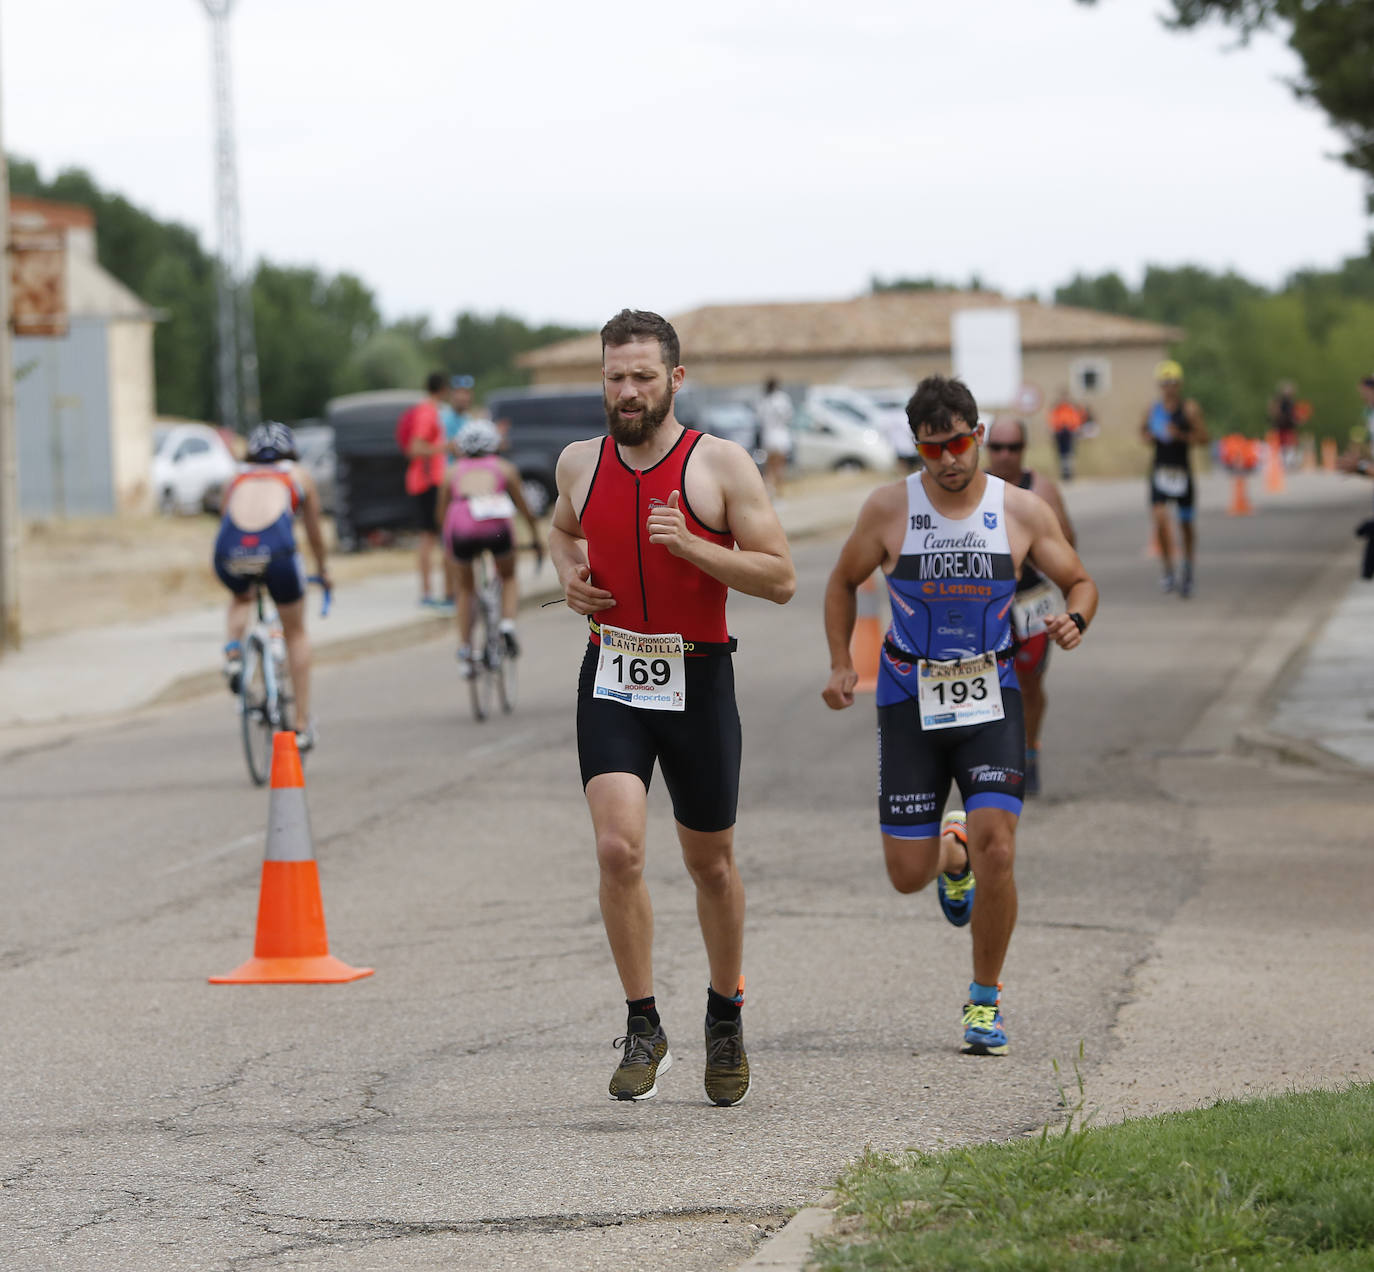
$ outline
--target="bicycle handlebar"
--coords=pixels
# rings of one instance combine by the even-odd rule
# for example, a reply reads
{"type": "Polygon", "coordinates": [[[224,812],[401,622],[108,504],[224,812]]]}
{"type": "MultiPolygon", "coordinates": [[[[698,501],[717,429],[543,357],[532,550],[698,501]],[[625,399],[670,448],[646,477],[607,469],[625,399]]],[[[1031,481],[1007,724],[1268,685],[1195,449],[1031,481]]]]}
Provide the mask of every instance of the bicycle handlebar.
{"type": "Polygon", "coordinates": [[[321,618],[327,617],[331,607],[332,599],[332,589],[324,586],[323,576],[310,574],[307,578],[307,583],[321,586],[323,593],[321,610],[320,614],[321,618]]]}

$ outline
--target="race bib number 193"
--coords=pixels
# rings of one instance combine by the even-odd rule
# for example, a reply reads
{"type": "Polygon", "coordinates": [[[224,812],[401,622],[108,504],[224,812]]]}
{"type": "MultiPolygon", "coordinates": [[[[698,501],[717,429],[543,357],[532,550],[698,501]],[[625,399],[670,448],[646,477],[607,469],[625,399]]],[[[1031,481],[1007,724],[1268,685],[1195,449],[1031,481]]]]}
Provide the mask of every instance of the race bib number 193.
{"type": "Polygon", "coordinates": [[[988,652],[973,658],[950,662],[922,660],[918,662],[919,705],[922,729],[926,731],[985,723],[1005,718],[995,652],[988,652]]]}
{"type": "Polygon", "coordinates": [[[594,698],[617,701],[639,709],[685,711],[685,658],[683,637],[679,634],[640,634],[602,624],[600,631],[600,649],[593,693],[594,698]]]}

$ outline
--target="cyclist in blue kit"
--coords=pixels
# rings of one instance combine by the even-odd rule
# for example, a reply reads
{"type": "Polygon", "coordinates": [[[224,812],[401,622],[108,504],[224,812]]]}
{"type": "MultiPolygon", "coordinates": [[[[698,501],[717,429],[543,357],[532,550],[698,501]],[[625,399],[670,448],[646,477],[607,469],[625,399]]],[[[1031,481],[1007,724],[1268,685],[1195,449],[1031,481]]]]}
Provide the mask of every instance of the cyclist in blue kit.
{"type": "Polygon", "coordinates": [[[871,493],[829,579],[824,616],[832,670],[822,698],[836,711],[852,705],[858,677],[849,654],[860,584],[882,567],[893,610],[878,676],[880,827],[889,879],[902,894],[918,891],[937,878],[941,910],[954,926],[972,925],[973,980],[962,1016],[964,1053],[1004,1055],[1009,1048],[1000,1009],[1000,976],[1018,911],[1014,875],[1015,833],[1023,799],[1026,743],[1021,698],[1013,666],[1012,601],[1020,568],[1029,559],[1065,596],[1065,610],[1043,620],[1050,638],[1065,651],[1077,646],[1096,611],[1099,594],[1051,507],[1040,496],[979,470],[983,431],[974,397],[961,381],[933,375],[922,381],[907,406],[907,417],[926,469],[871,493]],[[943,813],[951,782],[958,784],[967,824],[943,813]]]}

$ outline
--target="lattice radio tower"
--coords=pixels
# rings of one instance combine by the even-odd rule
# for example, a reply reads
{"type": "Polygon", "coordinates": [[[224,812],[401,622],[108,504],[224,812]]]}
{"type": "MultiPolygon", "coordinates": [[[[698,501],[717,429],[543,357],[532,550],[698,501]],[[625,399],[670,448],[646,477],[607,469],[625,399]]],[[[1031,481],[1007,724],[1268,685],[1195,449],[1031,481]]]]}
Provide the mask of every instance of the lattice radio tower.
{"type": "Polygon", "coordinates": [[[233,122],[228,31],[228,19],[234,0],[201,0],[212,24],[216,129],[215,144],[215,173],[218,243],[217,293],[218,381],[221,426],[239,432],[252,427],[261,417],[250,281],[243,274],[235,140],[233,122]]]}

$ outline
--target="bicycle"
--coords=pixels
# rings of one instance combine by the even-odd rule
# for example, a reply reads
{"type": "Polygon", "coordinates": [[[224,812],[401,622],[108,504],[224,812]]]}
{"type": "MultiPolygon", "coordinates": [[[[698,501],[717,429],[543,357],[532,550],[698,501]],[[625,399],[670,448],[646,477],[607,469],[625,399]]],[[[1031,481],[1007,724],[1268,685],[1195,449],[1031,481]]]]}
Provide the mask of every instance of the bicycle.
{"type": "MultiPolygon", "coordinates": [[[[274,734],[279,731],[292,731],[294,698],[291,689],[284,639],[274,611],[270,616],[264,599],[266,587],[261,579],[254,583],[257,617],[242,641],[243,665],[238,684],[238,706],[245,757],[251,780],[258,786],[265,785],[270,775],[274,734]]],[[[324,589],[321,618],[328,616],[333,593],[324,589]]],[[[308,583],[322,584],[321,576],[309,576],[308,583]]]]}
{"type": "Polygon", "coordinates": [[[488,553],[482,552],[473,563],[475,612],[471,644],[471,676],[467,681],[473,714],[478,723],[486,720],[491,713],[494,698],[499,697],[502,713],[509,714],[515,708],[517,689],[516,656],[507,650],[506,641],[499,628],[502,612],[502,581],[498,572],[491,566],[488,553]]]}

